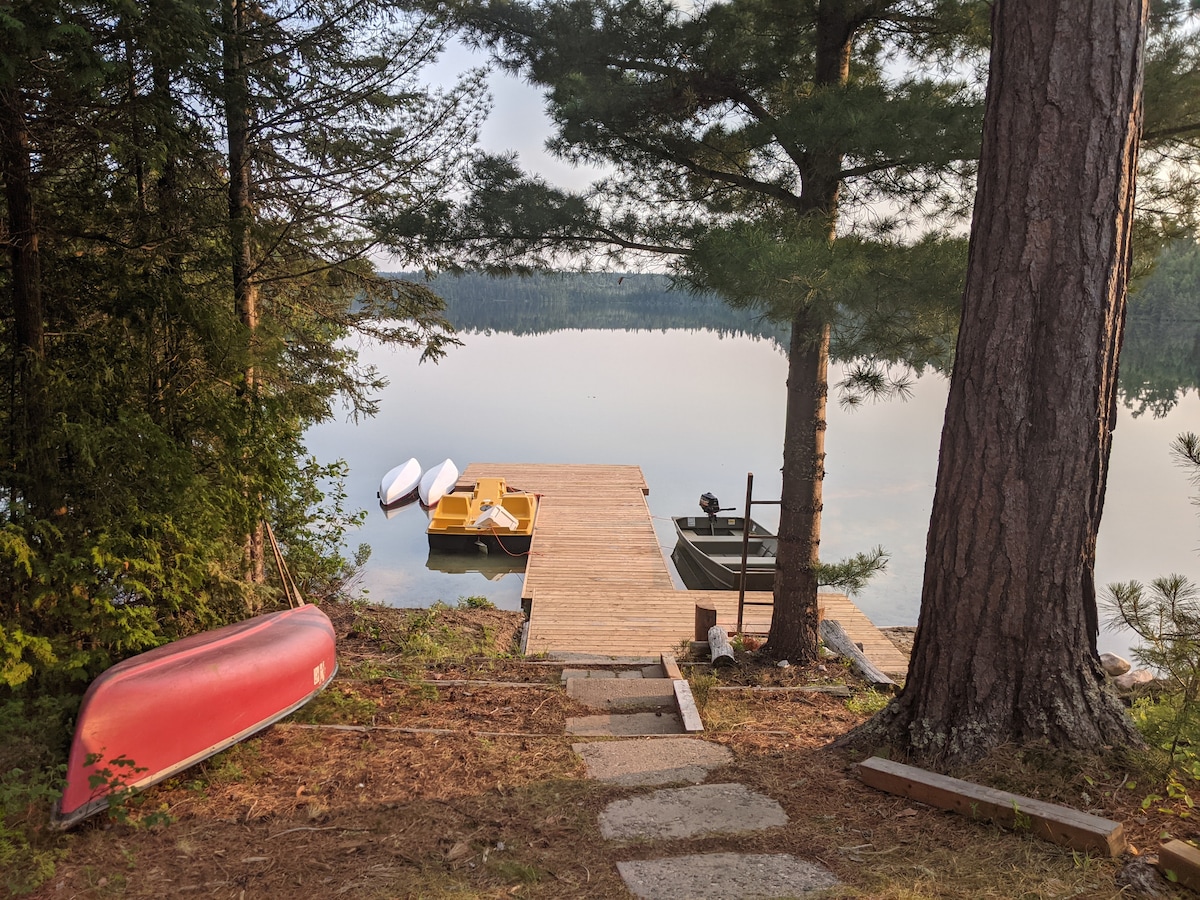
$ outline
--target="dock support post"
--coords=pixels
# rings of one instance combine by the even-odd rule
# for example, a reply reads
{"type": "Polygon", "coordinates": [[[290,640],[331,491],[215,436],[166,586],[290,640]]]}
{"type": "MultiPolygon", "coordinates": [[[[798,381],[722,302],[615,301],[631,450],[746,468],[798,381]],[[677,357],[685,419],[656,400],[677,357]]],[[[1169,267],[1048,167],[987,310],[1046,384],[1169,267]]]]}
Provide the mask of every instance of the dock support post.
{"type": "Polygon", "coordinates": [[[717,625],[717,610],[715,604],[708,602],[703,604],[699,603],[695,604],[694,637],[697,642],[707,641],[709,629],[717,625]]]}

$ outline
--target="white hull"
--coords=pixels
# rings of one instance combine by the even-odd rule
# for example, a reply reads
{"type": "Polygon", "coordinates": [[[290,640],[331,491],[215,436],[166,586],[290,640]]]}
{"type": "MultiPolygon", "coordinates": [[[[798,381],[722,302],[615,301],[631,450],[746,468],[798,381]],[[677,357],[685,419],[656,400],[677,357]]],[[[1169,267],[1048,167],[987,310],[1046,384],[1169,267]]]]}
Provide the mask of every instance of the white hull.
{"type": "Polygon", "coordinates": [[[419,497],[422,504],[427,507],[435,506],[443,495],[451,491],[458,480],[459,471],[455,465],[449,458],[431,468],[421,477],[418,489],[419,497]]]}
{"type": "Polygon", "coordinates": [[[378,494],[380,502],[386,509],[414,498],[418,490],[421,478],[421,466],[415,458],[410,458],[408,461],[390,470],[383,476],[378,494]]]}

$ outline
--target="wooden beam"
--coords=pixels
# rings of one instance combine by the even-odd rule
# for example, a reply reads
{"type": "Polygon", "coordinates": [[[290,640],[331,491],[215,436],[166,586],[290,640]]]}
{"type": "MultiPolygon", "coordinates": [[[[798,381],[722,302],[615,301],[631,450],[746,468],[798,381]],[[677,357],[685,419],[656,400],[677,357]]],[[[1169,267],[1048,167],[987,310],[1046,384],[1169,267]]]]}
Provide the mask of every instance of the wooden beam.
{"type": "Polygon", "coordinates": [[[674,680],[682,679],[683,676],[674,655],[664,653],[660,655],[661,663],[665,677],[674,680]]]}
{"type": "Polygon", "coordinates": [[[695,602],[695,641],[707,641],[708,630],[716,625],[718,615],[716,605],[710,602],[695,602]]]}
{"type": "Polygon", "coordinates": [[[1200,850],[1180,840],[1173,840],[1159,848],[1158,867],[1168,879],[1195,890],[1200,890],[1200,850]]]}
{"type": "Polygon", "coordinates": [[[689,683],[683,679],[675,679],[673,683],[673,688],[676,699],[676,703],[685,732],[692,733],[700,732],[704,730],[701,717],[691,692],[689,683]]]}
{"type": "Polygon", "coordinates": [[[1060,845],[1087,852],[1095,851],[1113,857],[1119,856],[1127,847],[1122,824],[1068,808],[985,787],[873,756],[858,765],[858,775],[863,782],[880,790],[907,797],[932,806],[960,813],[974,819],[991,821],[1012,828],[1027,829],[1038,836],[1060,845]]]}

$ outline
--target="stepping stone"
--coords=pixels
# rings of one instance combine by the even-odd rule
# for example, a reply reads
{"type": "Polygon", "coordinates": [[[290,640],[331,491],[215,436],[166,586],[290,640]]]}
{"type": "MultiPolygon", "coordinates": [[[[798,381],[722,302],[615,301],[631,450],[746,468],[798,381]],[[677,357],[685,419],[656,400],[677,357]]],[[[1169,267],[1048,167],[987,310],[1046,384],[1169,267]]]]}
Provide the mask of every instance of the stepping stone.
{"type": "Polygon", "coordinates": [[[820,866],[785,854],[710,853],[655,860],[617,862],[617,868],[630,892],[642,900],[693,900],[697,898],[738,898],[742,900],[767,900],[771,898],[793,898],[834,887],[840,883],[832,873],[820,866]]]}
{"type": "Polygon", "coordinates": [[[616,736],[680,735],[685,733],[682,721],[677,714],[647,712],[577,717],[567,718],[565,733],[583,737],[616,736]]]}
{"type": "Polygon", "coordinates": [[[579,743],[572,744],[573,751],[583,758],[589,777],[607,783],[630,786],[639,785],[659,785],[686,782],[700,784],[711,769],[731,763],[732,751],[718,744],[691,738],[662,738],[658,739],[579,743]]]}
{"type": "Polygon", "coordinates": [[[716,784],[664,790],[612,802],[600,815],[600,833],[606,839],[679,839],[714,833],[736,833],[784,826],[789,819],[776,800],[751,791],[741,784],[716,784]]]}
{"type": "Polygon", "coordinates": [[[616,678],[612,679],[570,678],[566,684],[567,695],[582,704],[599,709],[627,708],[631,707],[673,709],[676,705],[673,682],[666,679],[644,679],[639,677],[634,679],[616,678]]]}

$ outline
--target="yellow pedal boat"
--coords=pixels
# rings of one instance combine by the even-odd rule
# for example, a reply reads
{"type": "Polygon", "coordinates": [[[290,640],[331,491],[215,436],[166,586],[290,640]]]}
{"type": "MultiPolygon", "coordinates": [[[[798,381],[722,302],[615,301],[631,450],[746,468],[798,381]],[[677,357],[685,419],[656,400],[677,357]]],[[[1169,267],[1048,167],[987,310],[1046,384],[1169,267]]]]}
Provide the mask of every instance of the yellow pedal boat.
{"type": "Polygon", "coordinates": [[[503,478],[480,478],[471,493],[454,492],[443,495],[434,509],[427,532],[430,549],[448,551],[489,551],[494,549],[516,555],[529,552],[538,505],[536,494],[509,490],[503,478]]]}

